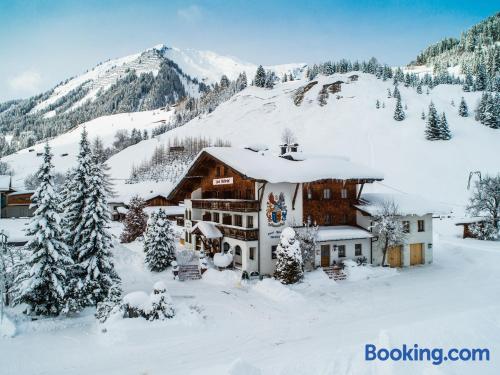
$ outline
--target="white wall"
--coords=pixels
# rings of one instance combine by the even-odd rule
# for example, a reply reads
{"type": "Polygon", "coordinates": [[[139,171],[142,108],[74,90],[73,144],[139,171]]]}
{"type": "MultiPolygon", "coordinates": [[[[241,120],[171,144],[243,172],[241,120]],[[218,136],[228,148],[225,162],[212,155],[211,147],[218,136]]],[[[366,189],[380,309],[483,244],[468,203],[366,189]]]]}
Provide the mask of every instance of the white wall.
{"type": "Polygon", "coordinates": [[[361,257],[366,257],[368,262],[370,262],[370,258],[371,238],[364,239],[344,240],[333,241],[319,242],[316,244],[315,255],[315,266],[317,267],[321,266],[321,245],[330,245],[330,264],[333,264],[334,260],[337,263],[344,260],[350,259],[355,260],[361,257]],[[334,251],[334,245],[346,245],[346,256],[339,259],[338,251],[334,251]],[[355,256],[355,244],[362,244],[362,256],[355,256]]]}
{"type": "MultiPolygon", "coordinates": [[[[302,207],[302,186],[300,183],[297,193],[295,205],[295,210],[292,209],[292,201],[296,186],[296,184],[288,183],[283,183],[273,184],[269,183],[265,185],[259,218],[260,244],[259,250],[260,258],[261,274],[271,274],[274,272],[276,260],[271,259],[271,246],[278,245],[282,230],[288,226],[302,225],[303,214],[302,207]],[[275,226],[269,223],[266,214],[268,197],[271,192],[276,195],[283,193],[285,197],[285,204],[287,208],[287,212],[286,221],[283,225],[275,226]]],[[[257,183],[257,190],[263,184],[257,183]]]]}

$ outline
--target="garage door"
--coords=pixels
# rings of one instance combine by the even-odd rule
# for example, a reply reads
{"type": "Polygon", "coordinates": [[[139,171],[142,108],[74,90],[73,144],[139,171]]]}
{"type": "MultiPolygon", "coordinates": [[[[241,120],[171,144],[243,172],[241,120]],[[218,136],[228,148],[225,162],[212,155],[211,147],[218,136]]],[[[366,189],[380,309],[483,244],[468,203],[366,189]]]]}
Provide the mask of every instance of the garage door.
{"type": "Polygon", "coordinates": [[[417,244],[410,244],[410,265],[414,265],[423,264],[423,246],[422,242],[417,244]]]}
{"type": "Polygon", "coordinates": [[[387,251],[388,251],[387,256],[387,263],[388,263],[390,267],[401,267],[402,265],[401,246],[395,246],[393,247],[389,247],[387,251]]]}

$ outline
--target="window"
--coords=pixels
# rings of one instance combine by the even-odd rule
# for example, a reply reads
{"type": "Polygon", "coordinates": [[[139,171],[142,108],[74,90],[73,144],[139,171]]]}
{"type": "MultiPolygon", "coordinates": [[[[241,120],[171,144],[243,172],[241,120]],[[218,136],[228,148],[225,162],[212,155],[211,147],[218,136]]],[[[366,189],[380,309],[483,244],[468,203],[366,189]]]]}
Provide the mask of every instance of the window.
{"type": "Polygon", "coordinates": [[[424,220],[418,220],[418,232],[423,232],[425,231],[425,227],[424,220]]]}
{"type": "Polygon", "coordinates": [[[338,256],[339,258],[347,256],[346,255],[346,250],[345,245],[339,245],[338,248],[338,256]]]}
{"type": "Polygon", "coordinates": [[[235,248],[235,255],[241,256],[241,248],[238,244],[235,248]]]}
{"type": "Polygon", "coordinates": [[[402,224],[403,228],[403,232],[406,233],[410,233],[410,222],[408,221],[403,221],[402,224]]]}
{"type": "Polygon", "coordinates": [[[312,191],[309,187],[307,190],[307,199],[310,200],[312,199],[312,191]]]}
{"type": "Polygon", "coordinates": [[[271,246],[271,258],[273,259],[277,259],[277,253],[276,255],[277,246],[271,246]]]}
{"type": "Polygon", "coordinates": [[[341,197],[342,199],[346,199],[348,196],[348,194],[347,189],[343,188],[342,190],[341,188],[341,197]]]}
{"type": "Polygon", "coordinates": [[[227,177],[228,173],[228,169],[227,166],[225,166],[223,167],[224,177],[227,177]]]}
{"type": "Polygon", "coordinates": [[[324,221],[324,225],[331,225],[332,221],[331,219],[331,215],[330,214],[326,214],[325,217],[324,221]]]}
{"type": "Polygon", "coordinates": [[[213,221],[217,223],[221,222],[220,221],[220,214],[218,212],[214,212],[213,215],[213,221]]]}
{"type": "Polygon", "coordinates": [[[362,244],[355,244],[355,256],[362,256],[362,244]]]}
{"type": "Polygon", "coordinates": [[[347,214],[343,214],[341,217],[341,224],[347,224],[348,220],[347,214]]]}
{"type": "Polygon", "coordinates": [[[229,214],[223,214],[223,224],[228,225],[232,225],[232,216],[229,214]]]}
{"type": "Polygon", "coordinates": [[[331,199],[331,189],[327,188],[326,188],[324,189],[323,190],[323,199],[327,200],[331,199]]]}
{"type": "Polygon", "coordinates": [[[240,215],[234,215],[234,224],[235,226],[239,226],[241,227],[243,226],[242,221],[242,216],[240,215]]]}
{"type": "Polygon", "coordinates": [[[218,165],[218,167],[216,167],[216,177],[220,177],[221,175],[221,169],[218,165]]]}
{"type": "Polygon", "coordinates": [[[249,250],[249,258],[250,260],[254,260],[255,256],[255,252],[256,248],[254,247],[250,247],[249,250]]]}
{"type": "Polygon", "coordinates": [[[249,200],[253,199],[253,197],[252,190],[250,189],[246,189],[246,199],[250,199],[249,200]]]}
{"type": "Polygon", "coordinates": [[[203,221],[212,221],[212,214],[209,212],[205,212],[203,216],[203,221]]]}
{"type": "Polygon", "coordinates": [[[247,228],[251,228],[255,227],[253,225],[253,216],[247,216],[247,228]]]}
{"type": "Polygon", "coordinates": [[[185,241],[188,242],[189,242],[189,235],[187,231],[185,233],[185,241]]]}
{"type": "Polygon", "coordinates": [[[225,242],[224,241],[223,248],[224,252],[227,253],[229,251],[230,247],[229,243],[225,242]]]}

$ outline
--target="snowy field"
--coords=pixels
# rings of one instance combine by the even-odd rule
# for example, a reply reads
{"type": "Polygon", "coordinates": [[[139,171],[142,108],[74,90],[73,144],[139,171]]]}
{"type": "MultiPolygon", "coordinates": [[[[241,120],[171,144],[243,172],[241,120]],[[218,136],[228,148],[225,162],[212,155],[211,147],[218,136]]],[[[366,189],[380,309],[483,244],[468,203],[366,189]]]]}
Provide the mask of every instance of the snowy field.
{"type": "Polygon", "coordinates": [[[500,243],[459,239],[457,228],[449,221],[435,220],[434,265],[403,269],[357,268],[349,280],[336,283],[327,279],[321,271],[308,273],[303,283],[288,288],[270,279],[242,284],[235,272],[208,270],[201,281],[180,282],[172,280],[170,271],[154,275],[144,269],[141,243],[134,243],[126,247],[119,244],[115,250],[116,266],[123,280],[125,293],[142,290],[149,293],[155,281],[162,280],[166,282],[176,307],[177,315],[171,321],[153,323],[140,319],[112,321],[103,325],[97,324],[90,309],[76,319],[52,319],[19,322],[15,338],[0,338],[1,367],[0,374],[30,375],[41,374],[149,374],[230,374],[235,375],[270,374],[500,374],[500,361],[497,354],[500,347],[500,243]],[[489,348],[491,355],[491,362],[445,362],[438,367],[426,362],[365,362],[364,345],[368,343],[388,347],[417,344],[421,347],[489,348]]]}

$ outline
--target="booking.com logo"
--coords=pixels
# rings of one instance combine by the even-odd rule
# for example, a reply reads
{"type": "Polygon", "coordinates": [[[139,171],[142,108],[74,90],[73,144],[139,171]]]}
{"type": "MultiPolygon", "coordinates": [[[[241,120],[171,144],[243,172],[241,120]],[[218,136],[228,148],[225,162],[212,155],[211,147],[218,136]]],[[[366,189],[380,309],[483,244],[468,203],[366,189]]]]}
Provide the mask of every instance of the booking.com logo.
{"type": "Polygon", "coordinates": [[[451,348],[447,350],[440,348],[421,348],[416,344],[409,346],[404,344],[399,348],[390,348],[392,349],[382,348],[378,349],[374,344],[365,344],[365,361],[372,361],[376,360],[383,361],[426,361],[430,362],[434,365],[439,365],[446,361],[490,361],[490,353],[489,349],[482,348],[451,348]]]}

